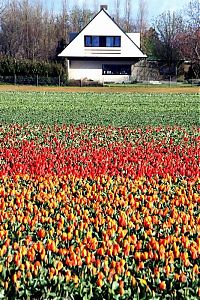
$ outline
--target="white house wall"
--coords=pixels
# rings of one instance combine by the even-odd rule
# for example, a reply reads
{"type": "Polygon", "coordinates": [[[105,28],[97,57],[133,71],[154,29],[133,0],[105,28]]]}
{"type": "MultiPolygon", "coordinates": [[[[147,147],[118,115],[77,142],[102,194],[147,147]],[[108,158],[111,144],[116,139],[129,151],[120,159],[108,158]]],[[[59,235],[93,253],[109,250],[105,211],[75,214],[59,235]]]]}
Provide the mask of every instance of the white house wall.
{"type": "Polygon", "coordinates": [[[119,58],[132,57],[139,58],[146,57],[137,46],[138,42],[138,35],[135,35],[136,43],[137,44],[133,43],[134,36],[129,37],[120,29],[106,13],[102,10],[79,34],[62,52],[59,56],[70,57],[107,57],[105,58],[114,57],[119,58]],[[84,47],[84,35],[109,36],[121,36],[121,47],[84,47]]]}
{"type": "Polygon", "coordinates": [[[140,59],[146,57],[139,48],[140,44],[140,33],[130,33],[126,34],[113,20],[104,10],[101,10],[91,21],[71,42],[59,55],[68,59],[68,75],[69,79],[80,80],[85,80],[83,79],[105,82],[127,82],[132,80],[135,70],[135,63],[140,59]],[[85,36],[120,36],[121,42],[119,47],[85,47],[85,36]],[[104,70],[104,74],[102,74],[102,64],[113,65],[132,65],[131,72],[129,68],[125,68],[125,70],[119,66],[122,71],[116,71],[117,66],[111,67],[109,70],[109,66],[105,66],[104,70]],[[123,75],[127,74],[131,73],[131,75],[123,75]],[[118,73],[115,75],[112,73],[118,73]]]}
{"type": "Polygon", "coordinates": [[[136,62],[126,62],[118,60],[116,61],[112,61],[112,62],[108,60],[102,61],[86,61],[76,60],[72,60],[69,62],[69,66],[68,75],[69,79],[80,80],[92,80],[102,82],[127,82],[131,81],[132,76],[128,75],[103,75],[102,72],[102,65],[105,64],[123,64],[132,65],[136,62]]]}
{"type": "Polygon", "coordinates": [[[140,33],[126,33],[128,36],[137,46],[138,47],[140,48],[140,33]]]}

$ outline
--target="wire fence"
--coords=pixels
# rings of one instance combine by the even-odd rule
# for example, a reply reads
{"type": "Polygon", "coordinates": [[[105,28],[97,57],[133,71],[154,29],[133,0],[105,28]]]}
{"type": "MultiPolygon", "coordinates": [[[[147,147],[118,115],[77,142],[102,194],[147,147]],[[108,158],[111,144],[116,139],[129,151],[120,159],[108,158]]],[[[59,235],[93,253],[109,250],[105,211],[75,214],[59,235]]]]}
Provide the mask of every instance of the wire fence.
{"type": "MultiPolygon", "coordinates": [[[[113,83],[115,85],[115,82],[107,82],[88,80],[68,80],[67,77],[59,76],[56,77],[42,76],[37,75],[33,76],[25,76],[13,75],[11,76],[0,76],[0,84],[8,84],[21,85],[44,86],[97,86],[101,86],[113,83]]],[[[150,85],[148,84],[159,84],[176,85],[184,83],[193,86],[200,86],[200,79],[193,79],[180,81],[179,82],[175,76],[170,76],[160,79],[156,80],[153,76],[148,76],[147,78],[143,78],[139,76],[135,77],[131,77],[128,82],[121,82],[124,84],[136,84],[134,83],[150,85]]]]}
{"type": "Polygon", "coordinates": [[[25,76],[13,75],[11,76],[0,76],[0,83],[3,84],[7,84],[24,85],[45,86],[43,85],[56,86],[66,86],[68,83],[68,79],[62,76],[53,77],[34,75],[36,76],[25,76]]]}

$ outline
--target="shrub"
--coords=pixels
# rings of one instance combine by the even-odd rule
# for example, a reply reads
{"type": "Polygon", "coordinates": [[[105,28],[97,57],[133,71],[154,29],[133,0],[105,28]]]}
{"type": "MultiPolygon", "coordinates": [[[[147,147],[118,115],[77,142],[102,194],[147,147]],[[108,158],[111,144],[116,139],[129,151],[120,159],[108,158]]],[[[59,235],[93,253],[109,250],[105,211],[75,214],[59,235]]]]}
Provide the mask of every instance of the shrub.
{"type": "Polygon", "coordinates": [[[66,76],[66,70],[61,64],[50,62],[32,60],[24,59],[16,59],[12,57],[7,57],[1,56],[0,59],[0,75],[3,76],[11,76],[15,74],[15,75],[26,76],[31,76],[35,75],[51,77],[64,76],[66,76]]]}

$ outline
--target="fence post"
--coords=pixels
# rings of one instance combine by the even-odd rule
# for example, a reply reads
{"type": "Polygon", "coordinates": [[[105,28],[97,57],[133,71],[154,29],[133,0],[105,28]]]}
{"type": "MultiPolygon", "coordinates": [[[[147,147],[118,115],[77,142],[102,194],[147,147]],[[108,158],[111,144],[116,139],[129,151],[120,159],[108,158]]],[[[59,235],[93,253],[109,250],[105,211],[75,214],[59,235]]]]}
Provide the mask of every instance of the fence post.
{"type": "Polygon", "coordinates": [[[60,82],[61,84],[60,79],[60,74],[59,76],[59,80],[58,78],[59,84],[59,88],[60,86],[60,82]]]}
{"type": "Polygon", "coordinates": [[[38,75],[36,75],[36,86],[38,86],[38,75]]]}
{"type": "Polygon", "coordinates": [[[15,73],[14,75],[14,85],[16,85],[17,79],[17,77],[15,73]]]}

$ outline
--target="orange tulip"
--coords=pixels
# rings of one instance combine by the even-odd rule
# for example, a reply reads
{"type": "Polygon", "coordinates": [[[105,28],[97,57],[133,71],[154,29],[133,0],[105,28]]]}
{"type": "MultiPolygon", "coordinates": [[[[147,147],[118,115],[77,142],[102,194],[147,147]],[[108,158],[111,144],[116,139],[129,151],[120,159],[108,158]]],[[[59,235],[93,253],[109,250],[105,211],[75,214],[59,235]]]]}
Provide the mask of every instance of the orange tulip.
{"type": "Polygon", "coordinates": [[[59,272],[63,267],[63,263],[60,261],[58,261],[56,265],[56,268],[59,272]]]}
{"type": "Polygon", "coordinates": [[[103,280],[99,278],[98,278],[96,283],[97,283],[98,286],[101,287],[103,286],[103,280]]]}
{"type": "Polygon", "coordinates": [[[165,290],[166,289],[166,285],[165,281],[163,281],[159,283],[159,289],[161,290],[165,290]]]}
{"type": "Polygon", "coordinates": [[[71,277],[71,271],[69,270],[68,269],[65,273],[65,279],[67,282],[70,281],[71,277]]]}
{"type": "Polygon", "coordinates": [[[135,259],[140,261],[141,259],[141,252],[135,252],[135,256],[134,254],[135,259]]]}
{"type": "Polygon", "coordinates": [[[199,268],[199,267],[196,263],[193,267],[193,273],[195,274],[199,274],[200,273],[199,268]]]}
{"type": "Polygon", "coordinates": [[[181,275],[180,273],[179,281],[182,282],[186,282],[187,280],[187,278],[185,274],[183,272],[181,275]]]}
{"type": "Polygon", "coordinates": [[[124,287],[119,287],[119,293],[122,297],[123,296],[125,292],[124,287]]]}
{"type": "Polygon", "coordinates": [[[133,287],[136,286],[137,282],[134,276],[131,276],[131,283],[133,287]]]}

